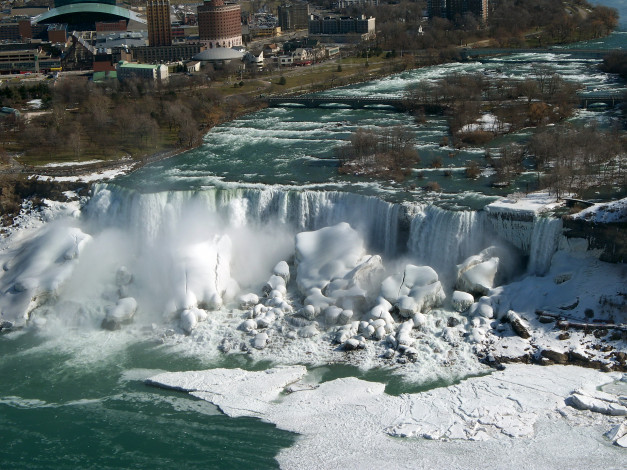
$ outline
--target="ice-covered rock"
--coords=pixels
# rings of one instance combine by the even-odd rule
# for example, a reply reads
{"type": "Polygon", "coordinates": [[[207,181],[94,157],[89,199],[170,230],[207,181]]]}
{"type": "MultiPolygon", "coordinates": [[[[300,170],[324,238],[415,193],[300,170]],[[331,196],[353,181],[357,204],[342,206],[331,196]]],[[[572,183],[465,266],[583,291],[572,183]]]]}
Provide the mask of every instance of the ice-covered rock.
{"type": "Polygon", "coordinates": [[[116,305],[107,309],[106,316],[102,323],[103,328],[112,330],[119,329],[122,324],[130,321],[136,312],[137,308],[137,301],[131,297],[118,299],[116,305]]]}
{"type": "Polygon", "coordinates": [[[414,326],[413,320],[410,319],[400,324],[396,336],[396,340],[399,345],[411,346],[414,342],[414,338],[411,337],[411,332],[414,326]]]}
{"type": "Polygon", "coordinates": [[[249,294],[244,294],[240,296],[238,298],[241,310],[242,309],[248,309],[253,307],[259,303],[259,298],[256,294],[252,293],[247,293],[249,294]]]}
{"type": "Polygon", "coordinates": [[[270,293],[274,291],[280,291],[283,295],[286,291],[286,283],[284,278],[276,275],[272,275],[269,279],[266,284],[263,288],[263,291],[266,296],[269,296],[270,293]]]}
{"type": "Polygon", "coordinates": [[[269,337],[267,333],[259,333],[254,337],[253,342],[253,344],[252,344],[254,348],[259,350],[263,349],[267,346],[269,339],[269,337]]]}
{"type": "Polygon", "coordinates": [[[487,319],[491,319],[494,317],[494,313],[493,309],[491,305],[491,300],[488,296],[483,296],[475,303],[470,307],[469,314],[472,316],[479,316],[487,319]]]}
{"type": "Polygon", "coordinates": [[[490,247],[481,252],[480,254],[469,257],[464,262],[457,266],[457,281],[456,285],[457,289],[466,292],[477,295],[486,295],[494,286],[494,282],[499,266],[499,258],[494,255],[496,248],[490,247]]]}
{"type": "Polygon", "coordinates": [[[316,336],[320,334],[316,323],[315,322],[312,324],[301,328],[298,333],[300,337],[305,338],[311,338],[316,336]]]}
{"type": "Polygon", "coordinates": [[[243,331],[247,332],[248,333],[257,329],[257,321],[254,319],[248,319],[246,320],[240,324],[239,328],[243,331]]]}
{"type": "Polygon", "coordinates": [[[282,278],[283,278],[286,285],[289,281],[290,279],[290,271],[288,263],[285,261],[281,261],[277,263],[273,269],[273,274],[282,278]]]}
{"type": "Polygon", "coordinates": [[[466,292],[458,291],[454,291],[451,299],[452,305],[454,310],[461,313],[467,310],[472,306],[474,302],[474,298],[472,294],[466,292]]]}
{"type": "Polygon", "coordinates": [[[407,265],[402,274],[397,274],[390,276],[384,280],[381,286],[381,296],[386,300],[396,306],[401,316],[408,318],[419,312],[425,313],[436,307],[441,305],[445,298],[445,294],[436,272],[430,266],[421,266],[407,265]]]}
{"type": "Polygon", "coordinates": [[[196,328],[198,321],[195,311],[192,309],[186,309],[181,312],[180,319],[180,325],[183,330],[186,334],[190,334],[196,328]]]}
{"type": "Polygon", "coordinates": [[[507,314],[507,319],[510,323],[515,333],[523,339],[527,339],[531,337],[531,335],[529,331],[529,327],[525,321],[514,311],[510,310],[507,314]]]}
{"type": "Polygon", "coordinates": [[[130,284],[133,280],[133,276],[130,272],[126,266],[121,266],[116,273],[116,286],[126,286],[130,284]]]}

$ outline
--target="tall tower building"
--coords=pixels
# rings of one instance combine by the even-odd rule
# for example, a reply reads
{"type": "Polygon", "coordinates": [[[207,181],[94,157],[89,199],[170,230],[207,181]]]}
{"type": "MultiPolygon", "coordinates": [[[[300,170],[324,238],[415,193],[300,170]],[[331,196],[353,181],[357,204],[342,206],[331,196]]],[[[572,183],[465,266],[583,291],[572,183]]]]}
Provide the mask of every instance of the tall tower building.
{"type": "Polygon", "coordinates": [[[211,48],[218,47],[226,47],[228,48],[242,45],[241,9],[239,4],[229,4],[224,2],[224,0],[209,0],[197,8],[198,16],[199,40],[211,48]]]}
{"type": "Polygon", "coordinates": [[[169,0],[148,0],[146,6],[149,46],[169,46],[172,42],[172,34],[170,18],[170,4],[169,0]]]}

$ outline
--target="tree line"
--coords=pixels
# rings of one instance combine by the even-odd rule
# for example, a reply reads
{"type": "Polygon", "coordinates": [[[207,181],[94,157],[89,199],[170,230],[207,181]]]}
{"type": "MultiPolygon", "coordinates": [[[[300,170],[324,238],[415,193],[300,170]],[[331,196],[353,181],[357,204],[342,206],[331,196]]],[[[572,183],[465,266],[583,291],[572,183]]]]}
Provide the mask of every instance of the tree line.
{"type": "MultiPolygon", "coordinates": [[[[546,46],[550,44],[573,42],[605,36],[617,27],[618,14],[615,9],[599,5],[594,6],[583,0],[491,0],[487,24],[480,18],[470,13],[459,15],[451,19],[432,17],[425,26],[422,19],[428,3],[424,0],[400,0],[402,1],[375,5],[351,5],[341,11],[345,14],[355,16],[363,14],[376,17],[377,27],[376,45],[384,49],[399,51],[427,51],[442,50],[492,38],[501,47],[546,46]]],[[[327,8],[332,8],[333,0],[315,0],[311,2],[327,8]]]]}

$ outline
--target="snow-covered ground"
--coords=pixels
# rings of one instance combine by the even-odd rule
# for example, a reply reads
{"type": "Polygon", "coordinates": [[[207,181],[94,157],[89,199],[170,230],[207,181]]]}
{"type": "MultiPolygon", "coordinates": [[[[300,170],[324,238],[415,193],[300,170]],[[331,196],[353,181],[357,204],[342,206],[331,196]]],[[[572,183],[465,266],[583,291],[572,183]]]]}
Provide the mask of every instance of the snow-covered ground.
{"type": "Polygon", "coordinates": [[[598,203],[581,211],[573,216],[574,219],[582,219],[596,223],[608,223],[627,222],[627,197],[619,200],[606,203],[598,203]]]}
{"type": "MultiPolygon", "coordinates": [[[[127,173],[133,169],[134,164],[127,164],[111,169],[97,171],[80,175],[64,176],[55,176],[41,175],[37,176],[38,179],[44,181],[69,182],[82,182],[86,183],[100,181],[104,181],[127,173]]],[[[49,166],[60,167],[65,166],[64,164],[49,164],[49,166]]]]}
{"type": "MultiPolygon", "coordinates": [[[[567,468],[571,469],[624,468],[626,450],[616,443],[626,441],[624,424],[627,411],[627,396],[595,391],[597,387],[621,380],[621,374],[607,374],[575,367],[535,367],[514,364],[503,371],[464,380],[460,384],[419,393],[394,396],[386,394],[384,384],[348,378],[321,383],[311,381],[304,366],[294,366],[249,373],[239,369],[165,373],[149,378],[148,383],[189,392],[192,396],[211,402],[230,417],[257,417],[300,435],[296,443],[279,454],[278,460],[282,468],[527,468],[534,469],[567,468]],[[595,400],[602,403],[593,411],[584,409],[595,400]]],[[[627,390],[627,382],[622,381],[623,391],[627,390]]]]}

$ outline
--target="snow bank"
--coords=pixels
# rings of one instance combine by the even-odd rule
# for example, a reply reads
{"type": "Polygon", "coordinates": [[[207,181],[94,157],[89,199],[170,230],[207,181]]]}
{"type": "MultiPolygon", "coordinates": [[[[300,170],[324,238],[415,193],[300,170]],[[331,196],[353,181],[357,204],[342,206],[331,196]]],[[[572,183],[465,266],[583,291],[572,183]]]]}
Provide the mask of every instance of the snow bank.
{"type": "Polygon", "coordinates": [[[627,197],[619,200],[608,203],[599,203],[587,208],[572,216],[573,219],[582,219],[596,223],[610,223],[627,222],[627,197]]]}

